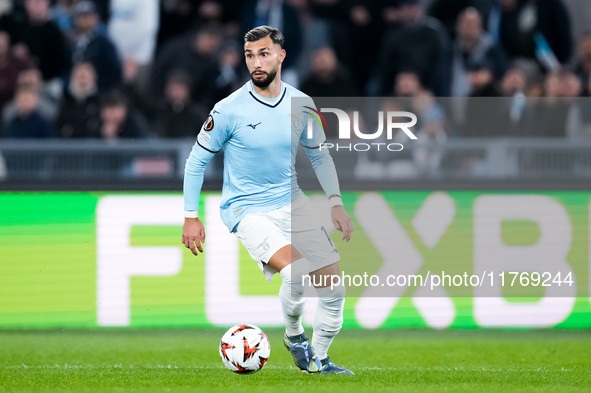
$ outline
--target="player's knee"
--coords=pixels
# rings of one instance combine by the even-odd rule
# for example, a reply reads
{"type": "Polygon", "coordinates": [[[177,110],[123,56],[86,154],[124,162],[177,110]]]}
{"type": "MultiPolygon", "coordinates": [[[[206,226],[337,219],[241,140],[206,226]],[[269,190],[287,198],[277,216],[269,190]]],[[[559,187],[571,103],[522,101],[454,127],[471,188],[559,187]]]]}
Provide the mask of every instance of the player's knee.
{"type": "Polygon", "coordinates": [[[290,282],[307,284],[307,279],[309,275],[309,264],[306,258],[301,258],[292,262],[283,268],[279,273],[283,276],[289,275],[290,282]]]}
{"type": "Polygon", "coordinates": [[[301,297],[303,296],[306,284],[305,274],[306,275],[308,263],[305,259],[300,259],[283,268],[280,272],[283,281],[282,286],[282,290],[281,292],[283,296],[297,297],[301,297]]]}
{"type": "Polygon", "coordinates": [[[346,289],[345,285],[339,284],[341,285],[333,286],[332,289],[332,296],[336,298],[340,298],[343,299],[343,303],[346,296],[346,289]]]}
{"type": "Polygon", "coordinates": [[[341,282],[337,285],[332,285],[328,287],[320,288],[316,288],[317,293],[319,298],[331,298],[340,299],[338,298],[344,299],[346,296],[346,287],[341,282]]]}

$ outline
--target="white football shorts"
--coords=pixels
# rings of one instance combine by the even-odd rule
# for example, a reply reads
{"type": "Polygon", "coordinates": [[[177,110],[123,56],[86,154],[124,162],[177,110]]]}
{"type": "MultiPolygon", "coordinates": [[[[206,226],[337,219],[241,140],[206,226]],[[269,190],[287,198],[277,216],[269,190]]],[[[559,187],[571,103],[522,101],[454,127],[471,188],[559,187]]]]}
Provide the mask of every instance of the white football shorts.
{"type": "Polygon", "coordinates": [[[309,261],[309,271],[315,271],[339,261],[340,256],[326,229],[318,223],[308,197],[304,196],[281,208],[263,213],[254,213],[245,215],[237,226],[235,234],[240,241],[246,248],[251,256],[258,264],[268,281],[272,281],[273,275],[278,272],[267,264],[270,258],[278,251],[284,247],[291,244],[309,261]]]}

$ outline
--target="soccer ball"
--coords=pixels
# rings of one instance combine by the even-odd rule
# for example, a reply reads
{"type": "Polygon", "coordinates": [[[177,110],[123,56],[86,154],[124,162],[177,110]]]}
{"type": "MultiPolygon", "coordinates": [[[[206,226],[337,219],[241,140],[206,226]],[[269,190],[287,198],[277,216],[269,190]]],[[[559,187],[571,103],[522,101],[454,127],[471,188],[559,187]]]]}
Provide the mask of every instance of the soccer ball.
{"type": "Polygon", "coordinates": [[[225,366],[230,370],[236,373],[243,374],[248,374],[258,372],[266,363],[270,354],[270,344],[266,335],[261,329],[254,325],[248,324],[243,324],[234,326],[227,331],[222,338],[220,343],[219,352],[225,366]]]}

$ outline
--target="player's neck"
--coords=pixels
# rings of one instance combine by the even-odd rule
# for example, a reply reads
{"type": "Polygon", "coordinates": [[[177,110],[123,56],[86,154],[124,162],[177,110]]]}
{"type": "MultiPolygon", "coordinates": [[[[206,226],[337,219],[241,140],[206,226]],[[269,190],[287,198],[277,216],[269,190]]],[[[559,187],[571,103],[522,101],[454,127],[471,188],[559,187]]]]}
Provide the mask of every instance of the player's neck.
{"type": "Polygon", "coordinates": [[[263,88],[256,86],[254,83],[252,84],[256,93],[265,98],[269,98],[271,99],[276,98],[280,95],[282,87],[281,84],[280,74],[278,73],[274,80],[270,83],[267,87],[263,88]]]}

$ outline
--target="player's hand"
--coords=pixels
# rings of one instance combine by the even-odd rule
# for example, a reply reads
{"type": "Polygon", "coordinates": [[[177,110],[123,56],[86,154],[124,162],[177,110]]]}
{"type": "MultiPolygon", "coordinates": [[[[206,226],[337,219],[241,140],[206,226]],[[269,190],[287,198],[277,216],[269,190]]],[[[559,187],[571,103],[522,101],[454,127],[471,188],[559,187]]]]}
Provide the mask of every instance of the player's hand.
{"type": "Polygon", "coordinates": [[[336,206],[331,208],[331,215],[332,221],[336,229],[343,233],[342,239],[348,242],[351,238],[353,230],[353,225],[350,217],[347,212],[343,206],[336,206]]]}
{"type": "Polygon", "coordinates": [[[206,238],[204,226],[199,218],[185,218],[183,227],[182,242],[185,246],[185,247],[190,249],[194,255],[199,255],[199,252],[204,253],[202,243],[204,243],[206,238]]]}

